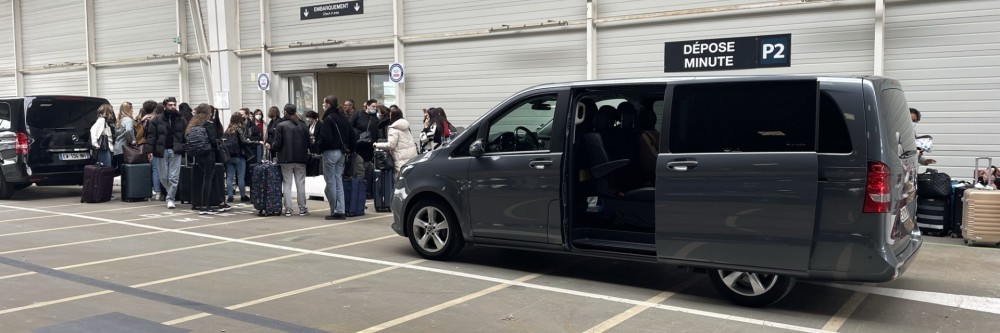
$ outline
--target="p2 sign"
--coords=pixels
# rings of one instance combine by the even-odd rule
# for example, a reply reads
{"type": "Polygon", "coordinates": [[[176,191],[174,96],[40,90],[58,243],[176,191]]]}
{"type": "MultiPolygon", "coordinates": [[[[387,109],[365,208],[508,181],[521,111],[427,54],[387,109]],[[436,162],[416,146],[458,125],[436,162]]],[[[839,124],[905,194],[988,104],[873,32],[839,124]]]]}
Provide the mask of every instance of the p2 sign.
{"type": "Polygon", "coordinates": [[[791,35],[780,35],[778,36],[771,36],[758,38],[758,50],[759,54],[758,63],[758,67],[785,67],[790,66],[791,52],[791,35]]]}
{"type": "Polygon", "coordinates": [[[755,36],[671,42],[665,43],[664,72],[682,72],[748,69],[774,67],[791,67],[791,33],[781,35],[755,36]]]}

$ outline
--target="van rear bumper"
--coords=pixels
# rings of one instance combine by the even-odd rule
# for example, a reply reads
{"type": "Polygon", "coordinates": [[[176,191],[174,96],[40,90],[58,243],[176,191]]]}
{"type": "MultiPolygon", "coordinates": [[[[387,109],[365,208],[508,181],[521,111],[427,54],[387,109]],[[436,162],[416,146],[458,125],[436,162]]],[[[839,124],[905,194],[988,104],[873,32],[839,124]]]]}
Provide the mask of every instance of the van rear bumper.
{"type": "MultiPolygon", "coordinates": [[[[905,248],[894,256],[891,248],[887,244],[882,250],[869,248],[863,253],[855,253],[851,263],[846,265],[843,270],[829,271],[810,270],[808,280],[850,281],[861,282],[885,282],[893,280],[901,276],[915,260],[922,243],[922,239],[918,231],[914,231],[911,236],[905,248]],[[867,260],[859,260],[861,256],[871,258],[867,260]]],[[[858,252],[856,246],[854,252],[858,252]]]]}

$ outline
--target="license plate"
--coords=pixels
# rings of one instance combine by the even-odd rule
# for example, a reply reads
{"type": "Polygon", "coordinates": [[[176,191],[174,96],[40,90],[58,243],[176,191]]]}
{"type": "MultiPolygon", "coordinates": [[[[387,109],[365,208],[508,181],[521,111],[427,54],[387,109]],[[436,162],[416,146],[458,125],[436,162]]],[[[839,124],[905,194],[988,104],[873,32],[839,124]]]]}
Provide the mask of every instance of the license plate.
{"type": "Polygon", "coordinates": [[[61,153],[59,157],[60,159],[65,161],[68,160],[83,160],[91,158],[89,153],[61,153]]]}

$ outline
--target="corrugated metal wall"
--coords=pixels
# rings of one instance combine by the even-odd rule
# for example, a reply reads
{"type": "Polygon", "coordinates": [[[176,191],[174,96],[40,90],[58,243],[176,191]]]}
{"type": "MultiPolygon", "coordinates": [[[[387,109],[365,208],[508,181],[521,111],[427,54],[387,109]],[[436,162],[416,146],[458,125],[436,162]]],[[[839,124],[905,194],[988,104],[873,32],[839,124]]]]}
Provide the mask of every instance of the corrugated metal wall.
{"type": "MultiPolygon", "coordinates": [[[[27,68],[40,68],[50,64],[77,63],[87,63],[84,11],[84,2],[72,0],[53,0],[49,1],[21,1],[22,18],[23,66],[27,68]]],[[[24,75],[25,93],[30,94],[62,94],[87,95],[88,90],[86,71],[80,70],[62,71],[54,72],[41,72],[24,75]]]]}
{"type": "Polygon", "coordinates": [[[122,101],[130,101],[136,106],[149,99],[160,101],[166,97],[171,96],[177,97],[179,92],[178,85],[178,73],[176,61],[124,66],[106,67],[99,68],[97,72],[98,88],[98,96],[108,99],[116,110],[122,101]]]}
{"type": "MultiPolygon", "coordinates": [[[[240,107],[247,107],[251,109],[261,108],[263,98],[260,90],[258,89],[256,81],[256,74],[261,72],[261,61],[260,56],[246,56],[241,58],[241,70],[240,83],[242,91],[242,104],[240,107]]],[[[238,109],[239,107],[234,107],[234,109],[238,109]]]]}
{"type": "Polygon", "coordinates": [[[16,94],[15,77],[14,78],[15,63],[13,41],[13,18],[11,10],[12,2],[9,0],[0,0],[0,96],[12,96],[16,94]]]}
{"type": "Polygon", "coordinates": [[[24,74],[24,87],[26,95],[45,95],[49,94],[56,95],[69,95],[88,96],[88,86],[86,71],[76,70],[74,71],[49,72],[34,74],[24,74]]]}
{"type": "MultiPolygon", "coordinates": [[[[311,0],[297,0],[295,1],[273,1],[270,9],[272,46],[285,46],[298,42],[319,42],[327,40],[351,40],[392,37],[393,32],[392,0],[365,0],[364,14],[318,19],[300,20],[300,6],[315,5],[319,4],[311,0]]],[[[323,68],[330,63],[337,63],[339,68],[369,66],[385,66],[392,61],[392,43],[375,46],[360,46],[322,49],[323,50],[298,50],[275,52],[272,61],[273,71],[284,71],[323,68]]]]}
{"type": "MultiPolygon", "coordinates": [[[[162,18],[167,15],[171,17],[176,9],[174,2],[166,1],[149,3],[126,0],[103,0],[94,2],[94,13],[99,19],[94,22],[95,34],[95,54],[98,62],[149,57],[155,55],[169,55],[178,51],[172,39],[176,36],[176,21],[162,18]]],[[[176,60],[161,62],[97,67],[97,95],[108,99],[117,108],[124,101],[130,101],[136,105],[148,99],[160,101],[165,97],[179,95],[178,82],[179,77],[176,60]]]]}
{"type": "Polygon", "coordinates": [[[933,135],[935,144],[934,151],[926,156],[938,160],[938,165],[932,166],[959,178],[972,178],[973,157],[990,156],[996,159],[995,164],[1000,164],[1000,100],[1000,0],[964,0],[959,1],[894,1],[887,3],[885,74],[900,80],[904,86],[910,106],[921,110],[923,120],[917,128],[917,133],[933,135]]]}

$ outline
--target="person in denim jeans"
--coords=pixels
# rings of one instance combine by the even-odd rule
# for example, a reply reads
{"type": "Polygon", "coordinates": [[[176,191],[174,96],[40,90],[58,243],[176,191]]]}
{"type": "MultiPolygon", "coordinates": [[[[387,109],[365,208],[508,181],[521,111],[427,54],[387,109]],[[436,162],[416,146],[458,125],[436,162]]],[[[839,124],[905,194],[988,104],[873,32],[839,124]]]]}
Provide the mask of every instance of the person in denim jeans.
{"type": "Polygon", "coordinates": [[[316,146],[323,150],[323,173],[326,184],[325,194],[330,206],[331,215],[327,216],[325,220],[341,220],[346,219],[345,211],[346,205],[344,196],[343,175],[346,157],[350,149],[356,143],[356,137],[347,117],[338,107],[338,99],[332,95],[324,98],[323,107],[325,111],[321,128],[317,130],[318,134],[316,146]]]}
{"type": "Polygon", "coordinates": [[[175,197],[179,182],[181,162],[184,152],[185,132],[187,123],[177,110],[177,102],[175,98],[169,97],[163,101],[164,109],[163,113],[154,117],[149,124],[149,129],[145,132],[146,140],[145,148],[149,153],[149,159],[156,157],[159,180],[167,190],[166,205],[168,209],[175,209],[175,197]]]}
{"type": "Polygon", "coordinates": [[[246,157],[244,152],[248,149],[252,142],[246,133],[247,129],[245,125],[246,117],[240,113],[233,113],[228,127],[222,136],[226,152],[230,154],[230,159],[225,163],[226,171],[226,186],[228,202],[234,202],[234,192],[233,187],[234,181],[238,185],[241,202],[249,202],[250,200],[246,193],[245,179],[246,167],[246,157]]]}

